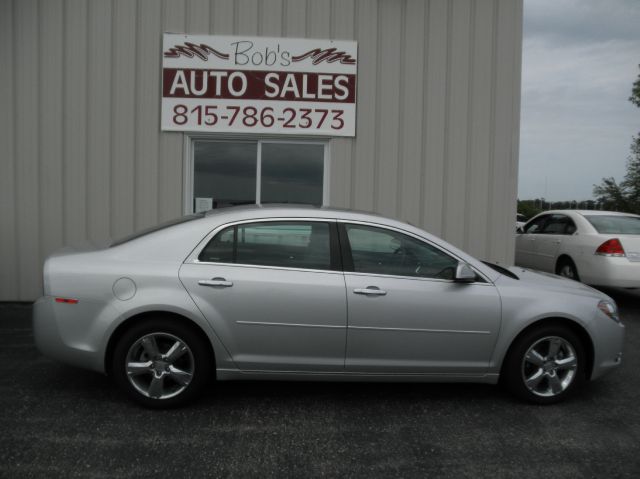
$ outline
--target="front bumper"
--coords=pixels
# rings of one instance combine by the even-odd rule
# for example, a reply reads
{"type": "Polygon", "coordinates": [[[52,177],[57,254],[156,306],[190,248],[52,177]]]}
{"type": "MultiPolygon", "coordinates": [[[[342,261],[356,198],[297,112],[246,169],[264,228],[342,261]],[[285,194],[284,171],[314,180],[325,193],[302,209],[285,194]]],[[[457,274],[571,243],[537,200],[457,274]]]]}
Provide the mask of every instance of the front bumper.
{"type": "Polygon", "coordinates": [[[625,331],[625,326],[621,323],[617,323],[602,314],[594,322],[595,331],[593,336],[594,340],[594,361],[591,379],[595,379],[603,375],[621,364],[623,355],[623,347],[625,331]]]}

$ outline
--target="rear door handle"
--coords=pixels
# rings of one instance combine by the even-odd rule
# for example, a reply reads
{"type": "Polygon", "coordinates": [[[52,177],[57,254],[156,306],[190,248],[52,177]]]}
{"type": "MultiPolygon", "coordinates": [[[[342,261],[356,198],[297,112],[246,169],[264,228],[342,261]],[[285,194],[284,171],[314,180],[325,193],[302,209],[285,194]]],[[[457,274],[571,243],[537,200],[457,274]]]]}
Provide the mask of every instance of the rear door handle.
{"type": "Polygon", "coordinates": [[[382,296],[387,294],[387,292],[378,288],[378,287],[373,286],[369,286],[366,288],[358,288],[354,289],[354,293],[357,294],[361,294],[375,296],[382,296]]]}
{"type": "Polygon", "coordinates": [[[203,286],[220,287],[229,287],[233,286],[233,282],[229,281],[228,281],[224,278],[218,277],[216,277],[209,280],[205,279],[201,280],[198,281],[198,284],[203,286]]]}

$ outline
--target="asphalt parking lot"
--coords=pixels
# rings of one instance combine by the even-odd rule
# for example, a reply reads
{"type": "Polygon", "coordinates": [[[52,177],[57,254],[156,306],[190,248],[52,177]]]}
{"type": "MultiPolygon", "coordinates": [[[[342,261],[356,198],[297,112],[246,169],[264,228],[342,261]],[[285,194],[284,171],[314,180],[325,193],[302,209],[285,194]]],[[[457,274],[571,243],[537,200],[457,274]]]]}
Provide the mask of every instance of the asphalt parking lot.
{"type": "Polygon", "coordinates": [[[0,304],[0,477],[8,477],[218,477],[520,477],[606,478],[640,477],[640,292],[606,291],[618,301],[627,330],[624,363],[616,372],[588,385],[571,402],[544,407],[519,403],[498,387],[483,385],[307,383],[254,382],[217,384],[201,401],[186,409],[167,411],[148,411],[129,402],[106,377],[59,364],[41,356],[34,347],[30,319],[30,304],[0,304]]]}

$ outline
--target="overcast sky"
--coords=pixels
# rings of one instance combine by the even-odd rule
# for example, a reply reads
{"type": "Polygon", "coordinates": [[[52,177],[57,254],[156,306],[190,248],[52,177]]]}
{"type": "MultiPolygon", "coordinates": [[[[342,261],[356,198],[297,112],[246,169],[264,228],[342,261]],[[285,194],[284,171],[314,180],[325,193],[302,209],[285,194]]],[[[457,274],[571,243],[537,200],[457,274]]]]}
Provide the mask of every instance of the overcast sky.
{"type": "Polygon", "coordinates": [[[524,31],[519,185],[518,199],[542,197],[553,201],[592,198],[593,185],[608,175],[620,180],[624,175],[632,137],[640,131],[640,110],[628,101],[633,83],[640,71],[640,0],[524,0],[524,31]]]}

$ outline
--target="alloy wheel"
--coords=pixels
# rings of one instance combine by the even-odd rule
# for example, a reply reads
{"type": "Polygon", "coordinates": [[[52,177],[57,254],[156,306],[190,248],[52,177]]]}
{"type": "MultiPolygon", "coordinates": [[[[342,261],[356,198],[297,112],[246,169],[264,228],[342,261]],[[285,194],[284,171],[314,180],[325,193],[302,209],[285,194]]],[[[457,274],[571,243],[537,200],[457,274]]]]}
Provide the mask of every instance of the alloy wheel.
{"type": "Polygon", "coordinates": [[[547,336],[538,340],[531,345],[525,354],[522,363],[522,378],[527,389],[535,395],[542,397],[555,397],[568,389],[575,379],[578,363],[576,351],[569,341],[559,336],[547,336]]]}
{"type": "Polygon", "coordinates": [[[133,343],[127,353],[125,366],[127,379],[136,390],[144,396],[155,399],[166,399],[174,397],[186,390],[193,378],[195,367],[194,355],[185,341],[169,333],[155,332],[143,336],[133,343]]]}

